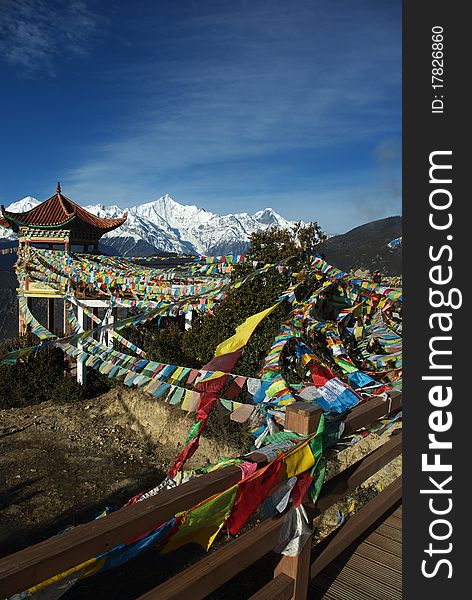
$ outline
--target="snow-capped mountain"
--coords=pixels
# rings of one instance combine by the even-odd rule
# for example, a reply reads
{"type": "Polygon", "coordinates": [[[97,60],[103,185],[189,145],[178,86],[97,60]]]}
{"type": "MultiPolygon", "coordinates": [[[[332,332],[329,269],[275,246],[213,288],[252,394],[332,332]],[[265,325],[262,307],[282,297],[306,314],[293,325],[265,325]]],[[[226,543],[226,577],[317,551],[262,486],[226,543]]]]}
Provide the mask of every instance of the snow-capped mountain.
{"type": "MultiPolygon", "coordinates": [[[[210,255],[242,252],[246,249],[250,235],[255,231],[263,230],[273,225],[280,228],[289,228],[292,224],[269,207],[252,215],[245,213],[222,215],[210,212],[193,205],[183,205],[172,199],[168,194],[156,200],[124,209],[114,206],[96,205],[84,207],[97,216],[110,218],[121,216],[124,212],[128,212],[128,219],[122,226],[102,236],[102,245],[105,250],[123,255],[147,255],[157,251],[178,252],[192,252],[210,255]]],[[[15,212],[25,212],[40,202],[30,196],[11,205],[6,209],[15,212]]],[[[0,228],[0,238],[13,240],[16,236],[12,231],[0,228]]]]}
{"type": "MultiPolygon", "coordinates": [[[[13,203],[5,209],[12,212],[25,212],[31,209],[41,202],[30,196],[28,196],[18,201],[13,203]]],[[[0,226],[0,240],[16,240],[17,236],[11,229],[7,229],[0,226]]]]}

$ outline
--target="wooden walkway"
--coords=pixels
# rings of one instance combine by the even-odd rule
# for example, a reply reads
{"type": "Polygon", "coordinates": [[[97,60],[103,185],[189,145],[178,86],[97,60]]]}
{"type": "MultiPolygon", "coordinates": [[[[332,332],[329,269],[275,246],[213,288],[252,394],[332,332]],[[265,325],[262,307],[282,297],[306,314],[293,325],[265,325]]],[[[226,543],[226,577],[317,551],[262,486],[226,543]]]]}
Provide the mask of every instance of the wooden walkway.
{"type": "Polygon", "coordinates": [[[402,505],[372,526],[353,544],[342,553],[312,580],[309,595],[309,600],[401,600],[402,595],[402,505]]]}

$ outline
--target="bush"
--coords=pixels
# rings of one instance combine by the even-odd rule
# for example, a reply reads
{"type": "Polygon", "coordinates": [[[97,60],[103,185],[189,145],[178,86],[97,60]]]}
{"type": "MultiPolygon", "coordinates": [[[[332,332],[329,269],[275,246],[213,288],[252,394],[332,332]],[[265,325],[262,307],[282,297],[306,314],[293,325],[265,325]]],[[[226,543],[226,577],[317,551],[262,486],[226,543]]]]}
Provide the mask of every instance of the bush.
{"type": "Polygon", "coordinates": [[[327,239],[326,235],[321,229],[317,222],[313,222],[306,224],[299,222],[293,225],[292,229],[278,229],[274,225],[262,231],[257,231],[252,234],[250,238],[250,246],[248,254],[253,260],[260,261],[266,263],[274,263],[287,258],[295,256],[299,256],[302,260],[315,253],[318,246],[327,239]]]}
{"type": "MultiPolygon", "coordinates": [[[[0,365],[0,409],[7,408],[19,408],[51,400],[56,403],[67,403],[79,401],[108,391],[112,386],[112,382],[106,377],[89,368],[86,389],[68,375],[69,368],[62,350],[58,348],[49,348],[35,353],[19,361],[14,365],[0,365]]],[[[7,340],[0,345],[0,354],[21,348],[33,346],[38,343],[36,338],[30,334],[7,340]]]]}
{"type": "Polygon", "coordinates": [[[192,366],[196,367],[201,365],[196,364],[186,354],[183,349],[183,338],[185,334],[182,323],[179,318],[166,317],[161,319],[161,323],[152,322],[141,328],[141,339],[139,344],[146,353],[148,358],[153,361],[162,362],[168,364],[192,366]]]}
{"type": "Polygon", "coordinates": [[[66,367],[63,352],[56,347],[33,354],[14,365],[0,365],[0,408],[22,407],[39,403],[49,399],[53,388],[58,382],[64,379],[66,367]]]}
{"type": "Polygon", "coordinates": [[[50,392],[49,399],[56,404],[69,404],[82,401],[87,397],[86,393],[86,389],[69,376],[64,376],[56,381],[50,392]]]}
{"type": "Polygon", "coordinates": [[[121,382],[111,379],[95,370],[91,368],[87,368],[87,382],[85,387],[75,382],[73,379],[69,378],[70,381],[82,391],[82,398],[93,398],[98,396],[107,392],[121,382]]]}

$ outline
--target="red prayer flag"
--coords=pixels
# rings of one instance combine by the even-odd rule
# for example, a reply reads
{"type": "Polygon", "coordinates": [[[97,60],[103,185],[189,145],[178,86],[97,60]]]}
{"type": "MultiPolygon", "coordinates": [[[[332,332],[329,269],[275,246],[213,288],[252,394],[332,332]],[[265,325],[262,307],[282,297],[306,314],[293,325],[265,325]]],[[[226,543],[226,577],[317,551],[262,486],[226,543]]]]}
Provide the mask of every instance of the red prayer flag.
{"type": "Polygon", "coordinates": [[[265,499],[273,493],[281,481],[284,467],[283,461],[275,461],[243,480],[238,485],[238,495],[232,511],[226,523],[229,531],[233,534],[237,534],[245,524],[249,518],[257,509],[265,499]]]}
{"type": "Polygon", "coordinates": [[[328,380],[329,380],[335,377],[334,373],[327,367],[318,363],[313,363],[313,362],[309,364],[309,369],[311,373],[313,382],[315,386],[320,387],[326,384],[328,380]]]}
{"type": "Polygon", "coordinates": [[[302,473],[297,477],[297,481],[293,489],[291,497],[294,508],[298,508],[302,503],[305,496],[314,478],[309,471],[305,471],[307,472],[302,473]]]}

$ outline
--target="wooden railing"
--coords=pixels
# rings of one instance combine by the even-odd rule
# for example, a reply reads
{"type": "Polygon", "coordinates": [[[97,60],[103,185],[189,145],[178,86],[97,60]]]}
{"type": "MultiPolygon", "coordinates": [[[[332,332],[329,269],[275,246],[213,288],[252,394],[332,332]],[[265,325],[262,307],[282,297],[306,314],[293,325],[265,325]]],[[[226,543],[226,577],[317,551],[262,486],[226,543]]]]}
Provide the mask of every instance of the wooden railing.
{"type": "MultiPolygon", "coordinates": [[[[186,510],[237,483],[242,475],[239,467],[227,467],[191,480],[174,489],[162,491],[157,495],[112,513],[105,518],[81,525],[62,535],[53,537],[4,558],[0,560],[0,597],[6,597],[22,591],[116,546],[154,529],[171,518],[178,512],[186,510]]],[[[196,600],[203,598],[276,547],[283,520],[282,516],[267,520],[240,536],[143,596],[141,600],[178,598],[196,600]]],[[[304,504],[311,519],[317,516],[349,493],[401,453],[402,442],[401,433],[394,436],[386,443],[325,483],[316,505],[304,504]]],[[[284,556],[277,567],[274,580],[254,598],[305,598],[308,581],[312,575],[311,538],[300,555],[293,558],[284,556]]],[[[344,431],[346,435],[400,409],[402,404],[401,394],[394,394],[389,402],[374,398],[367,403],[353,409],[346,418],[344,431]]],[[[262,465],[266,458],[255,452],[245,457],[262,465]]],[[[401,490],[397,485],[390,497],[396,498],[401,490]]]]}
{"type": "MultiPolygon", "coordinates": [[[[261,558],[276,547],[283,522],[283,514],[266,521],[240,536],[154,589],[141,596],[138,600],[200,600],[261,558]]],[[[305,505],[311,518],[317,516],[358,487],[362,483],[400,454],[402,447],[402,437],[400,433],[379,448],[334,477],[325,484],[316,505],[305,505]]],[[[299,600],[307,598],[307,588],[311,573],[311,539],[309,539],[300,555],[293,557],[283,557],[276,568],[275,574],[276,578],[284,574],[278,581],[291,590],[292,596],[287,597],[299,600]]],[[[388,487],[382,494],[389,497],[393,503],[401,497],[401,483],[395,482],[395,488],[388,487]]],[[[269,590],[273,589],[272,581],[269,585],[269,590]]],[[[261,598],[270,596],[255,596],[261,598]]]]}

